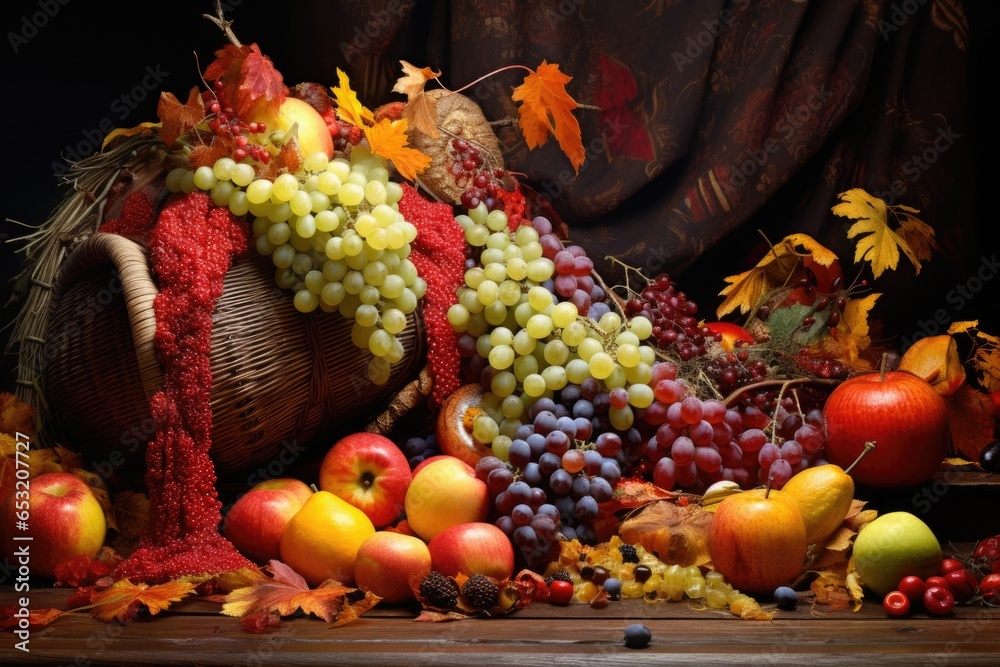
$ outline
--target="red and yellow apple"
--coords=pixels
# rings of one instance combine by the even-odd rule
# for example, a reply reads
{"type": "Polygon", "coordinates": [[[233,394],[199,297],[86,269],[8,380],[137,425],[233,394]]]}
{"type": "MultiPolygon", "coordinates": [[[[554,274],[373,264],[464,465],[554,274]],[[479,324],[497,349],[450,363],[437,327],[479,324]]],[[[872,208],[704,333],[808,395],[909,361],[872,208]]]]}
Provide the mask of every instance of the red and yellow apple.
{"type": "Polygon", "coordinates": [[[364,588],[381,597],[385,603],[399,603],[414,600],[414,595],[410,583],[412,577],[425,577],[432,570],[432,558],[427,545],[419,538],[395,532],[379,531],[367,538],[359,547],[354,568],[355,583],[360,588],[364,588]]]}
{"type": "Polygon", "coordinates": [[[17,488],[6,500],[0,513],[5,554],[12,565],[21,563],[20,548],[28,547],[28,564],[32,574],[52,578],[57,565],[81,555],[93,558],[103,545],[106,533],[106,519],[101,506],[88,485],[76,475],[64,472],[50,472],[31,479],[29,490],[17,488]],[[29,536],[32,541],[19,541],[12,538],[29,536]],[[22,523],[28,527],[23,531],[20,527],[22,523]]]}
{"type": "Polygon", "coordinates": [[[334,494],[363,511],[377,528],[382,528],[395,522],[403,512],[404,504],[412,476],[407,458],[395,443],[382,435],[361,432],[349,435],[338,441],[328,452],[320,465],[319,478],[319,488],[334,494]]]}
{"type": "Polygon", "coordinates": [[[267,130],[265,137],[276,129],[286,134],[295,126],[299,149],[303,156],[316,151],[323,151],[327,156],[333,158],[334,148],[331,133],[320,113],[305,101],[288,96],[275,112],[264,107],[253,110],[247,120],[249,122],[265,123],[267,130]]]}
{"type": "Polygon", "coordinates": [[[829,462],[846,468],[858,457],[869,440],[875,443],[875,448],[849,472],[858,484],[873,486],[914,486],[925,482],[938,469],[948,450],[950,436],[947,406],[941,395],[926,381],[906,371],[892,371],[884,374],[872,373],[852,377],[837,386],[826,401],[823,412],[827,439],[826,455],[829,462]]]}
{"type": "Polygon", "coordinates": [[[428,465],[434,462],[445,458],[449,458],[449,455],[442,454],[438,454],[425,459],[419,463],[413,469],[412,474],[415,476],[420,471],[428,465]]]}
{"type": "Polygon", "coordinates": [[[287,524],[314,492],[302,481],[290,478],[276,478],[259,483],[238,499],[226,514],[222,532],[244,556],[258,563],[280,558],[280,543],[282,534],[287,524]]]}
{"type": "Polygon", "coordinates": [[[779,586],[789,583],[799,574],[804,564],[807,548],[806,527],[801,513],[795,502],[780,491],[756,489],[726,497],[718,506],[711,524],[709,548],[713,566],[735,588],[748,593],[771,593],[779,586]]]}
{"type": "Polygon", "coordinates": [[[728,351],[734,350],[738,344],[747,345],[754,345],[756,341],[752,334],[743,327],[729,322],[716,321],[714,322],[706,322],[705,327],[714,335],[719,335],[721,339],[719,343],[723,350],[728,351]]]}
{"type": "Polygon", "coordinates": [[[414,476],[405,497],[405,509],[409,526],[418,536],[428,541],[445,530],[459,524],[481,521],[486,518],[490,507],[490,496],[486,484],[476,476],[475,469],[463,461],[453,457],[446,457],[431,463],[414,476]]]}
{"type": "Polygon", "coordinates": [[[428,544],[433,568],[448,576],[483,574],[502,581],[512,575],[514,567],[514,552],[510,540],[504,532],[493,524],[482,522],[471,522],[453,526],[436,535],[428,544]]]}
{"type": "Polygon", "coordinates": [[[362,511],[331,493],[321,490],[313,494],[287,524],[281,538],[280,547],[281,560],[301,575],[314,587],[330,578],[348,586],[353,583],[355,562],[360,545],[375,532],[374,526],[362,511]]]}

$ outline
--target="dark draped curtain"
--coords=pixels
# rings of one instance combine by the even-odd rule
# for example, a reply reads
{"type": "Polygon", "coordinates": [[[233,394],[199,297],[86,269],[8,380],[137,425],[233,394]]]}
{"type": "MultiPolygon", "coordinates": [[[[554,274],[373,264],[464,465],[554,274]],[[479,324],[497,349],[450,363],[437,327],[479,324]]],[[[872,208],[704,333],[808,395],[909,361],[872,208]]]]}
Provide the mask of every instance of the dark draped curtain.
{"type": "MultiPolygon", "coordinates": [[[[371,104],[389,100],[401,59],[443,70],[445,84],[454,89],[506,65],[557,62],[573,79],[567,89],[580,102],[599,108],[578,110],[587,160],[577,175],[554,143],[529,152],[515,126],[498,129],[506,163],[547,199],[568,224],[572,240],[584,246],[606,278],[620,278],[606,256],[614,256],[652,275],[668,271],[687,293],[704,302],[700,313],[711,320],[723,277],[746,269],[787,232],[807,232],[840,254],[848,277],[858,274],[844,220],[829,213],[838,193],[859,186],[891,203],[912,206],[936,231],[940,250],[917,277],[906,260],[878,280],[877,288],[892,295],[875,313],[885,320],[912,328],[916,315],[947,308],[949,319],[971,319],[973,308],[957,307],[953,289],[995,267],[991,234],[974,197],[975,163],[988,133],[976,126],[976,89],[969,80],[974,58],[990,35],[970,18],[961,0],[648,0],[607,2],[595,0],[360,0],[353,2],[295,2],[286,11],[303,38],[265,47],[282,66],[297,63],[321,81],[334,81],[334,67],[345,68],[362,99],[371,104]]],[[[492,120],[518,116],[509,91],[524,77],[524,71],[506,71],[466,91],[492,120]]],[[[994,307],[981,298],[977,309],[994,307]]]]}

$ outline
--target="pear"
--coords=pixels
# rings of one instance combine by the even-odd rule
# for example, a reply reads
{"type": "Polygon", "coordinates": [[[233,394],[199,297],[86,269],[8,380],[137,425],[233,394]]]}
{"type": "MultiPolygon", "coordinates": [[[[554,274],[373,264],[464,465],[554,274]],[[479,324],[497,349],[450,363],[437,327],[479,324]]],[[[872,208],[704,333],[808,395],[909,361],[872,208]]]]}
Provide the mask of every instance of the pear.
{"type": "Polygon", "coordinates": [[[864,585],[881,597],[894,589],[903,577],[911,575],[925,578],[939,573],[942,560],[942,552],[939,542],[929,527],[913,514],[906,512],[892,512],[879,517],[864,527],[857,536],[853,548],[853,559],[859,576],[864,585]]]}
{"type": "Polygon", "coordinates": [[[861,458],[875,447],[873,443],[867,443],[863,452],[854,463],[846,471],[837,465],[827,464],[803,470],[792,477],[782,488],[782,492],[793,499],[799,507],[806,525],[808,544],[820,544],[830,537],[844,521],[851,506],[855,490],[853,478],[847,473],[861,458]]]}

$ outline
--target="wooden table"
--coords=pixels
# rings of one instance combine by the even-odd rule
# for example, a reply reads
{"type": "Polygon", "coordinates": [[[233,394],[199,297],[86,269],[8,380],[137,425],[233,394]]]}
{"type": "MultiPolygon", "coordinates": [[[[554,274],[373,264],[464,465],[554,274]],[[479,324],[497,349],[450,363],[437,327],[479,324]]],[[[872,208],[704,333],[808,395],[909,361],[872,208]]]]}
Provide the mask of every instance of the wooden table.
{"type": "MultiPolygon", "coordinates": [[[[1000,608],[962,607],[949,617],[931,617],[922,613],[899,619],[887,617],[876,602],[868,602],[857,614],[848,611],[828,612],[802,604],[793,612],[777,612],[774,622],[741,620],[725,611],[691,609],[686,603],[647,603],[640,600],[624,600],[596,610],[580,603],[562,607],[541,602],[503,618],[439,623],[416,623],[414,609],[376,607],[355,623],[333,629],[317,618],[286,619],[272,634],[244,633],[238,620],[217,614],[218,605],[197,601],[176,604],[176,609],[153,617],[144,613],[130,626],[105,625],[81,612],[30,634],[30,654],[13,649],[14,636],[4,632],[0,658],[3,664],[119,665],[633,665],[637,662],[670,665],[810,664],[821,665],[897,664],[904,665],[1000,665],[1000,608]],[[637,621],[650,627],[653,637],[651,644],[641,651],[623,646],[624,627],[637,621]]],[[[64,589],[32,590],[32,607],[60,606],[70,594],[64,589]]],[[[12,590],[5,588],[2,599],[10,600],[12,590]]]]}

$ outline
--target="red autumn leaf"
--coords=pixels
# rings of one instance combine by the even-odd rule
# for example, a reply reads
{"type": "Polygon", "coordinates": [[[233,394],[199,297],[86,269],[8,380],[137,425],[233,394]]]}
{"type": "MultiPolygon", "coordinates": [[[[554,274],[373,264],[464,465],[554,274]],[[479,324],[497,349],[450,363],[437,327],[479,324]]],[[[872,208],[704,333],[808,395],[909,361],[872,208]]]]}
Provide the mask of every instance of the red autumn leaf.
{"type": "Polygon", "coordinates": [[[241,71],[242,77],[236,98],[232,102],[237,115],[246,115],[257,104],[258,100],[263,100],[267,108],[275,113],[287,95],[289,89],[284,85],[282,75],[277,70],[270,59],[262,54],[257,44],[252,44],[250,53],[245,58],[241,71]]]}
{"type": "Polygon", "coordinates": [[[203,101],[197,87],[192,87],[187,102],[183,104],[170,92],[162,91],[157,108],[157,114],[162,123],[160,130],[160,137],[167,148],[172,148],[177,138],[181,136],[197,125],[205,116],[203,101]]]}
{"type": "Polygon", "coordinates": [[[963,384],[955,393],[946,397],[953,449],[969,460],[976,461],[982,449],[994,439],[995,424],[993,418],[993,407],[991,399],[986,393],[976,390],[967,384],[963,384]]]}
{"type": "Polygon", "coordinates": [[[224,157],[231,157],[236,148],[233,139],[228,136],[223,136],[214,136],[210,144],[200,144],[192,148],[189,157],[190,164],[192,169],[196,169],[202,166],[213,166],[218,159],[224,157]]]}
{"type": "Polygon", "coordinates": [[[512,100],[522,102],[519,108],[519,124],[529,149],[544,145],[550,133],[556,138],[561,149],[568,157],[577,172],[585,157],[580,126],[572,112],[579,104],[566,92],[565,85],[573,78],[559,71],[559,64],[543,61],[536,71],[526,76],[523,83],[514,89],[512,100]]]}
{"type": "MultiPolygon", "coordinates": [[[[27,619],[29,629],[35,629],[44,627],[56,620],[67,612],[52,608],[36,609],[28,611],[27,619]]],[[[6,630],[20,626],[22,618],[16,614],[22,614],[24,610],[21,608],[13,606],[2,606],[0,609],[0,630],[6,630]]]]}
{"type": "Polygon", "coordinates": [[[293,136],[286,139],[284,144],[278,155],[272,157],[267,164],[259,171],[258,177],[273,180],[279,175],[286,172],[294,174],[298,169],[303,159],[300,151],[298,142],[296,137],[293,136]]]}
{"type": "Polygon", "coordinates": [[[195,585],[191,582],[177,581],[151,586],[144,584],[133,584],[127,578],[116,582],[108,588],[95,594],[93,599],[94,607],[90,612],[92,616],[106,622],[116,621],[123,624],[129,624],[142,607],[146,607],[151,615],[155,615],[195,591],[195,585]]]}
{"type": "Polygon", "coordinates": [[[250,47],[246,45],[236,46],[232,44],[227,44],[215,52],[216,59],[205,69],[204,76],[208,81],[215,81],[221,79],[238,79],[242,69],[243,63],[250,51],[250,47]]]}
{"type": "Polygon", "coordinates": [[[262,610],[244,615],[240,620],[242,628],[247,632],[256,634],[260,634],[266,632],[280,624],[281,620],[281,615],[274,611],[262,610]]]}
{"type": "Polygon", "coordinates": [[[676,494],[665,490],[650,483],[637,478],[623,478],[616,484],[612,498],[599,506],[602,513],[615,513],[624,509],[634,509],[645,505],[653,501],[671,498],[675,498],[676,494]]]}
{"type": "MultiPolygon", "coordinates": [[[[355,590],[347,587],[333,580],[328,580],[315,589],[310,589],[305,579],[289,566],[279,561],[273,560],[267,565],[274,577],[251,586],[235,590],[228,595],[222,609],[224,615],[239,617],[261,613],[276,613],[280,616],[288,616],[301,609],[305,613],[314,615],[332,624],[349,606],[347,602],[348,594],[355,590]]],[[[370,604],[359,612],[347,611],[352,621],[379,600],[376,596],[371,596],[370,604]]]]}

